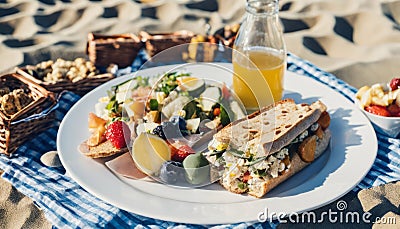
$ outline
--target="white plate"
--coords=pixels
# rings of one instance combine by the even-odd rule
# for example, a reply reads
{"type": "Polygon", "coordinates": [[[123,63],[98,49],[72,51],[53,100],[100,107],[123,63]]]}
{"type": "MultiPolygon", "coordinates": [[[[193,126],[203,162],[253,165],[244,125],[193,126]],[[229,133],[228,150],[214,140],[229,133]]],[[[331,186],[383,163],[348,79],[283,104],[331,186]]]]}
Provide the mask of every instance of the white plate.
{"type": "MultiPolygon", "coordinates": [[[[224,190],[217,184],[212,185],[198,189],[179,189],[156,183],[119,178],[106,168],[104,164],[84,156],[77,151],[77,146],[88,137],[87,122],[88,113],[92,111],[99,97],[105,96],[110,87],[126,80],[128,76],[118,78],[97,88],[78,101],[68,113],[61,124],[58,135],[57,144],[61,160],[65,168],[72,178],[85,189],[99,198],[120,208],[134,213],[158,219],[185,223],[202,224],[210,224],[233,223],[247,221],[256,221],[258,214],[267,208],[269,213],[288,213],[308,211],[327,204],[341,197],[359,183],[369,170],[373,163],[377,152],[377,140],[373,129],[369,121],[354,105],[341,95],[330,88],[312,79],[288,71],[285,76],[285,97],[292,97],[298,102],[311,102],[319,99],[325,103],[332,118],[330,127],[332,134],[331,149],[305,169],[277,187],[262,199],[256,199],[248,196],[233,194],[224,190]]],[[[230,64],[214,64],[189,64],[184,67],[195,76],[224,81],[231,84],[230,64]]],[[[164,66],[140,71],[141,76],[152,76],[163,73],[177,66],[164,66]]]]}

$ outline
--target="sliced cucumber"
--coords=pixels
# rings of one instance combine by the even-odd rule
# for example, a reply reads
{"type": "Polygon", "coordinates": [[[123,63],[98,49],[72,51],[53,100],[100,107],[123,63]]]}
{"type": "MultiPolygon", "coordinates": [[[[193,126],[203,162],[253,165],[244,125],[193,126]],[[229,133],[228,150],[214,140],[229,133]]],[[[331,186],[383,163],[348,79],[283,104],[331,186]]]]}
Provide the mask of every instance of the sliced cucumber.
{"type": "Polygon", "coordinates": [[[204,91],[200,96],[200,103],[202,107],[203,111],[211,111],[212,108],[214,104],[215,104],[221,101],[222,95],[221,89],[218,87],[209,87],[204,90],[204,91]]]}
{"type": "Polygon", "coordinates": [[[205,81],[202,79],[197,78],[188,76],[183,76],[185,77],[181,77],[177,78],[177,80],[180,84],[180,88],[182,91],[186,91],[188,92],[190,96],[196,97],[200,95],[205,89],[205,81]]]}

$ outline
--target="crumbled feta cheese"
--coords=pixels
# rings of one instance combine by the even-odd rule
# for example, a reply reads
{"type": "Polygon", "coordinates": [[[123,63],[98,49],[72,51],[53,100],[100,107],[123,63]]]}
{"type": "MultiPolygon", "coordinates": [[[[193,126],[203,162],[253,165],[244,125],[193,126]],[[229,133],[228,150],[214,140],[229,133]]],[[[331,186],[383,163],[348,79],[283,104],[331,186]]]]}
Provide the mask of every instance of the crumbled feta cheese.
{"type": "Polygon", "coordinates": [[[269,167],[269,164],[271,164],[267,162],[269,161],[264,160],[262,161],[261,161],[258,163],[252,166],[257,170],[261,170],[270,168],[269,167]]]}
{"type": "Polygon", "coordinates": [[[204,155],[210,163],[211,164],[212,164],[218,167],[219,165],[220,167],[220,161],[222,160],[218,160],[216,155],[209,156],[211,155],[209,154],[214,152],[213,151],[209,151],[209,152],[204,153],[204,155]]]}
{"type": "Polygon", "coordinates": [[[214,158],[210,160],[211,163],[213,159],[215,161],[211,164],[213,164],[217,167],[221,166],[221,162],[222,164],[221,160],[217,160],[216,156],[211,156],[214,157],[214,158]]]}
{"type": "Polygon", "coordinates": [[[247,185],[252,185],[254,182],[254,178],[250,178],[252,179],[249,179],[247,183],[249,184],[247,185]]]}
{"type": "Polygon", "coordinates": [[[223,154],[223,156],[224,160],[228,163],[235,163],[236,161],[235,155],[234,157],[231,153],[227,152],[223,154]]]}
{"type": "Polygon", "coordinates": [[[309,134],[307,130],[306,130],[301,134],[300,135],[298,138],[299,138],[299,141],[303,141],[308,135],[309,134]]]}
{"type": "Polygon", "coordinates": [[[273,155],[270,155],[267,159],[268,163],[272,163],[277,160],[273,155]]]}
{"type": "Polygon", "coordinates": [[[279,166],[278,172],[281,172],[285,170],[285,165],[282,161],[281,163],[280,161],[279,166]]]}
{"type": "Polygon", "coordinates": [[[156,92],[156,98],[158,103],[161,104],[162,104],[165,98],[166,98],[166,94],[163,92],[156,92]]]}
{"type": "Polygon", "coordinates": [[[228,184],[232,183],[235,179],[240,178],[241,174],[242,174],[240,168],[236,166],[233,167],[233,168],[226,170],[223,176],[223,182],[228,184]]]}
{"type": "Polygon", "coordinates": [[[249,187],[251,184],[253,187],[258,186],[263,182],[263,180],[257,177],[251,177],[253,178],[249,179],[248,183],[249,187]]]}
{"type": "Polygon", "coordinates": [[[289,151],[287,148],[282,148],[280,151],[275,154],[275,157],[281,160],[282,160],[288,155],[289,151]]]}
{"type": "Polygon", "coordinates": [[[310,128],[310,130],[314,132],[318,129],[319,125],[318,123],[314,123],[310,128]]]}
{"type": "Polygon", "coordinates": [[[270,168],[270,170],[269,170],[272,177],[273,178],[274,178],[278,177],[279,161],[274,161],[270,168]]]}

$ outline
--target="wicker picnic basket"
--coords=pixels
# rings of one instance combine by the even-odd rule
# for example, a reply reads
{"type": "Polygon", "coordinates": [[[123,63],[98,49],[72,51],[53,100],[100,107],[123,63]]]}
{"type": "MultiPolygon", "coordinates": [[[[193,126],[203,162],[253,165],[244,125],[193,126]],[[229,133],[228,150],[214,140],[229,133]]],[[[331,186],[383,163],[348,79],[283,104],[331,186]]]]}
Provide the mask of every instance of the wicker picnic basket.
{"type": "Polygon", "coordinates": [[[98,74],[92,77],[85,78],[81,80],[75,82],[65,79],[61,81],[53,82],[46,82],[34,77],[33,73],[36,67],[31,65],[26,66],[21,68],[16,68],[16,72],[48,90],[48,91],[53,92],[57,94],[65,90],[70,91],[82,96],[84,95],[96,87],[110,80],[115,78],[115,75],[111,73],[98,74]]]}
{"type": "Polygon", "coordinates": [[[218,49],[217,39],[213,36],[209,35],[210,36],[196,35],[191,41],[189,45],[188,44],[187,52],[185,52],[184,59],[188,62],[210,62],[214,61],[215,55],[215,54],[218,49]]]}
{"type": "Polygon", "coordinates": [[[117,64],[119,68],[123,68],[127,67],[131,65],[141,49],[143,48],[143,43],[140,38],[133,34],[102,35],[100,34],[89,33],[88,35],[87,50],[86,50],[90,60],[97,66],[106,67],[112,64],[117,64]]]}
{"type": "MultiPolygon", "coordinates": [[[[139,34],[142,38],[145,43],[146,50],[149,56],[152,57],[161,52],[162,51],[175,46],[183,44],[190,43],[191,39],[196,35],[194,33],[189,31],[183,30],[179,31],[177,31],[173,33],[157,33],[151,34],[144,31],[141,31],[139,34]]],[[[184,47],[182,47],[182,50],[177,50],[175,51],[180,52],[184,51],[184,47]]]]}
{"type": "Polygon", "coordinates": [[[57,103],[53,93],[50,92],[41,86],[18,74],[13,73],[0,76],[0,84],[2,87],[6,87],[11,90],[21,89],[32,98],[32,101],[16,113],[10,114],[5,111],[1,105],[0,107],[0,153],[11,155],[22,143],[48,128],[54,125],[55,115],[51,108],[57,103]]]}

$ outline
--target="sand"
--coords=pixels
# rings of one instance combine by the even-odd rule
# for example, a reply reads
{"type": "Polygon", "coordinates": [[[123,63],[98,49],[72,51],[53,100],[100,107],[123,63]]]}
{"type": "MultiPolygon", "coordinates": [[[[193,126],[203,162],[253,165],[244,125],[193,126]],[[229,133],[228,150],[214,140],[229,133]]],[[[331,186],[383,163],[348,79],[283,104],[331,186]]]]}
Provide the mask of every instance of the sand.
{"type": "MultiPolygon", "coordinates": [[[[10,229],[17,228],[51,228],[51,224],[47,221],[42,212],[35,206],[30,198],[25,196],[19,192],[12,186],[7,182],[0,178],[0,228],[6,228],[10,229]]],[[[2,173],[0,170],[0,174],[2,173]]]]}
{"type": "MultiPolygon", "coordinates": [[[[141,30],[152,32],[168,32],[185,29],[198,33],[205,33],[207,23],[211,25],[212,32],[227,24],[239,23],[244,12],[243,4],[246,0],[219,0],[191,1],[156,0],[149,4],[142,4],[132,0],[108,0],[104,1],[72,0],[57,1],[51,0],[32,1],[28,0],[4,0],[0,4],[0,72],[8,72],[16,66],[34,63],[38,61],[56,57],[65,50],[73,57],[76,53],[84,55],[87,33],[94,32],[113,34],[130,32],[137,33],[141,30]]],[[[396,75],[400,76],[400,23],[400,0],[289,0],[280,1],[282,22],[288,51],[310,61],[324,70],[331,72],[355,87],[378,82],[384,82],[396,75]]],[[[0,179],[0,227],[13,228],[47,228],[51,225],[45,220],[43,213],[34,206],[29,198],[25,197],[4,181],[0,179]]],[[[371,202],[376,197],[354,197],[361,202],[371,202]]]]}
{"type": "Polygon", "coordinates": [[[400,74],[400,50],[400,1],[365,1],[361,0],[351,1],[341,0],[337,1],[294,1],[288,10],[280,13],[285,23],[292,25],[292,30],[287,32],[285,37],[288,50],[303,58],[308,60],[326,71],[331,72],[348,83],[358,88],[364,85],[380,82],[386,82],[395,76],[400,74]]]}

